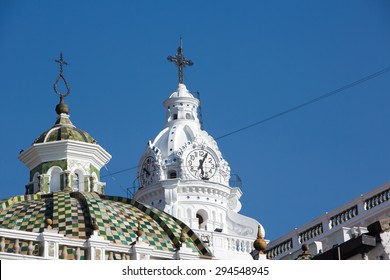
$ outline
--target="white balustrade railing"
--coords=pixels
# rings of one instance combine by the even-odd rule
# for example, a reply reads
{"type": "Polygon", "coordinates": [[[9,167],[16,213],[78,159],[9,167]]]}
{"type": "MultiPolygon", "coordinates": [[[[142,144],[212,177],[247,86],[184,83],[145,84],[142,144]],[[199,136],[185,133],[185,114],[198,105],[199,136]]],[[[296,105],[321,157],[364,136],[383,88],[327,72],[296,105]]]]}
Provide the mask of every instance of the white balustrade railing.
{"type": "Polygon", "coordinates": [[[195,233],[202,238],[207,237],[206,241],[206,244],[215,250],[219,250],[218,243],[222,250],[236,253],[249,254],[254,250],[253,243],[256,238],[243,237],[239,237],[235,235],[231,235],[223,233],[215,232],[209,232],[201,230],[194,230],[195,233]],[[216,241],[218,238],[219,242],[216,241]]]}
{"type": "Polygon", "coordinates": [[[267,258],[270,259],[277,259],[300,249],[303,243],[308,242],[316,241],[325,236],[343,227],[362,226],[367,226],[368,224],[363,225],[358,223],[360,221],[364,221],[364,223],[374,222],[375,218],[386,212],[390,212],[390,182],[385,184],[370,192],[360,196],[329,213],[326,213],[309,223],[299,228],[292,231],[276,240],[269,243],[266,250],[267,258]]]}
{"type": "Polygon", "coordinates": [[[10,229],[0,229],[0,259],[55,259],[78,260],[104,260],[157,259],[174,259],[178,257],[176,252],[159,250],[142,242],[137,242],[127,245],[113,243],[97,235],[93,235],[88,239],[69,238],[52,230],[46,230],[41,233],[28,232],[10,229]]]}

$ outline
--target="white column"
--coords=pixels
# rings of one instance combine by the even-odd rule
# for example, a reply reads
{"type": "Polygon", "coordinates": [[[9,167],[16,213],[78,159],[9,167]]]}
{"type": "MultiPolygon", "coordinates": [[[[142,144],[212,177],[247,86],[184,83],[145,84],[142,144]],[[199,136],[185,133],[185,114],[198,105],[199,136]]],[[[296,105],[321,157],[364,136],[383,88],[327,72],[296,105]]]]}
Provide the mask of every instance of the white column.
{"type": "Polygon", "coordinates": [[[95,234],[96,230],[90,237],[87,241],[88,253],[88,259],[91,260],[104,260],[106,247],[107,247],[110,242],[102,237],[95,234]]]}
{"type": "Polygon", "coordinates": [[[41,245],[43,249],[42,255],[44,258],[53,259],[59,259],[59,245],[60,241],[64,238],[64,235],[58,233],[56,230],[52,229],[46,229],[39,235],[38,239],[41,243],[41,245]]]}
{"type": "Polygon", "coordinates": [[[134,260],[149,260],[154,248],[152,247],[148,244],[144,242],[143,242],[141,238],[140,237],[132,247],[131,250],[131,259],[134,260]]]}

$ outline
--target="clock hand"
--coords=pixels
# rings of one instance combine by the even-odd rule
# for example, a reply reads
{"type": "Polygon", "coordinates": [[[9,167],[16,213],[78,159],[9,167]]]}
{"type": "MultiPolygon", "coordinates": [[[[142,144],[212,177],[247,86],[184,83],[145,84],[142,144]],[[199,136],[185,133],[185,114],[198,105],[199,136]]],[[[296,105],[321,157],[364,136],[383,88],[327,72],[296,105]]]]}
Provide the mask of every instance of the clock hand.
{"type": "Polygon", "coordinates": [[[199,165],[198,169],[202,169],[203,171],[203,164],[208,154],[207,152],[204,157],[202,158],[204,159],[199,160],[199,165]]]}
{"type": "Polygon", "coordinates": [[[203,158],[199,160],[199,165],[197,169],[199,170],[200,168],[201,172],[201,178],[203,178],[204,174],[203,165],[205,160],[206,160],[208,153],[206,153],[203,157],[203,158]]]}
{"type": "Polygon", "coordinates": [[[147,175],[148,176],[150,176],[150,172],[145,168],[143,168],[143,169],[147,175]]]}

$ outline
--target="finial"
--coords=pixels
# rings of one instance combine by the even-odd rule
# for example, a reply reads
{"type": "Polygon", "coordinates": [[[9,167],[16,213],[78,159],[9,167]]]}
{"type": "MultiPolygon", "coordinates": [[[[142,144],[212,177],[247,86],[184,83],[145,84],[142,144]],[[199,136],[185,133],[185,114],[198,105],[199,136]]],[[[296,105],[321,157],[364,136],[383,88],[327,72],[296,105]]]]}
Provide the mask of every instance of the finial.
{"type": "Polygon", "coordinates": [[[186,60],[183,53],[182,44],[182,38],[180,35],[180,45],[177,50],[177,54],[174,56],[169,56],[167,57],[168,61],[175,63],[175,64],[178,68],[178,74],[179,84],[183,84],[184,83],[183,74],[183,70],[185,66],[192,66],[193,64],[194,63],[190,60],[186,60]]]}
{"type": "Polygon", "coordinates": [[[61,51],[60,55],[60,59],[58,60],[53,60],[60,65],[60,72],[53,86],[55,93],[60,96],[60,102],[56,107],[56,111],[59,115],[63,113],[68,114],[69,110],[68,104],[67,106],[64,101],[64,97],[68,96],[70,92],[70,89],[68,84],[63,74],[63,65],[68,65],[68,63],[67,62],[63,60],[63,56],[61,51]],[[58,82],[59,84],[60,79],[62,79],[66,87],[66,93],[61,93],[57,88],[58,82]]]}
{"type": "Polygon", "coordinates": [[[266,241],[264,240],[261,232],[261,228],[259,224],[258,229],[257,239],[254,241],[253,245],[256,250],[259,251],[259,254],[264,254],[264,251],[267,245],[266,241]]]}
{"type": "Polygon", "coordinates": [[[96,221],[96,219],[92,218],[92,234],[95,235],[99,235],[99,227],[96,221]]]}
{"type": "Polygon", "coordinates": [[[183,244],[186,242],[185,232],[184,229],[182,229],[180,237],[180,241],[182,245],[183,244]]]}
{"type": "Polygon", "coordinates": [[[45,222],[46,224],[46,228],[48,229],[52,229],[52,225],[53,223],[52,219],[48,218],[48,220],[47,218],[45,222]]]}
{"type": "Polygon", "coordinates": [[[137,241],[140,241],[140,238],[142,241],[141,237],[142,239],[143,232],[140,222],[138,222],[138,225],[136,233],[137,235],[137,241]]]}
{"type": "Polygon", "coordinates": [[[179,248],[185,248],[186,246],[185,241],[186,243],[186,238],[184,229],[182,229],[180,235],[179,239],[179,243],[176,245],[176,249],[179,250],[181,249],[179,248]]]}
{"type": "Polygon", "coordinates": [[[301,246],[302,254],[298,255],[296,259],[297,260],[311,260],[314,256],[313,254],[309,252],[309,246],[306,244],[304,244],[301,246]]]}

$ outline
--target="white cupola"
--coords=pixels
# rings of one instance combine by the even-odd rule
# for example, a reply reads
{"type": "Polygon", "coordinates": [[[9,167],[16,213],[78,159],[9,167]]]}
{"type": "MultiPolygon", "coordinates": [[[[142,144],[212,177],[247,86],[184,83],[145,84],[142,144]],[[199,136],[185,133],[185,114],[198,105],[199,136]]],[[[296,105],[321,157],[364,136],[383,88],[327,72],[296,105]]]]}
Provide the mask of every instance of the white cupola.
{"type": "Polygon", "coordinates": [[[54,125],[35,139],[32,145],[27,150],[20,152],[19,159],[30,169],[30,181],[26,186],[26,194],[39,193],[47,193],[63,191],[95,192],[104,193],[105,183],[100,181],[100,169],[111,159],[111,155],[97,143],[97,142],[89,133],[74,126],[70,119],[69,112],[69,106],[64,102],[65,97],[69,95],[70,91],[69,86],[63,75],[62,66],[67,64],[62,58],[62,52],[59,60],[55,60],[60,64],[60,73],[54,85],[54,90],[60,97],[60,102],[56,107],[57,119],[54,125]],[[60,93],[57,89],[57,84],[62,80],[67,90],[67,93],[60,93]]]}
{"type": "Polygon", "coordinates": [[[229,164],[223,157],[214,138],[202,129],[198,116],[198,108],[201,102],[190,93],[183,81],[183,67],[194,65],[191,61],[184,59],[181,43],[177,53],[174,57],[169,56],[168,60],[175,63],[179,70],[179,81],[177,89],[162,103],[166,110],[166,118],[163,130],[155,137],[153,141],[149,141],[139,161],[137,176],[139,187],[133,198],[139,201],[165,211],[186,223],[194,230],[217,243],[221,242],[215,249],[221,257],[226,251],[221,240],[227,236],[235,236],[247,240],[255,240],[260,226],[261,235],[265,236],[264,229],[256,220],[239,214],[241,207],[240,198],[242,193],[239,188],[229,186],[230,172],[229,164]]]}

